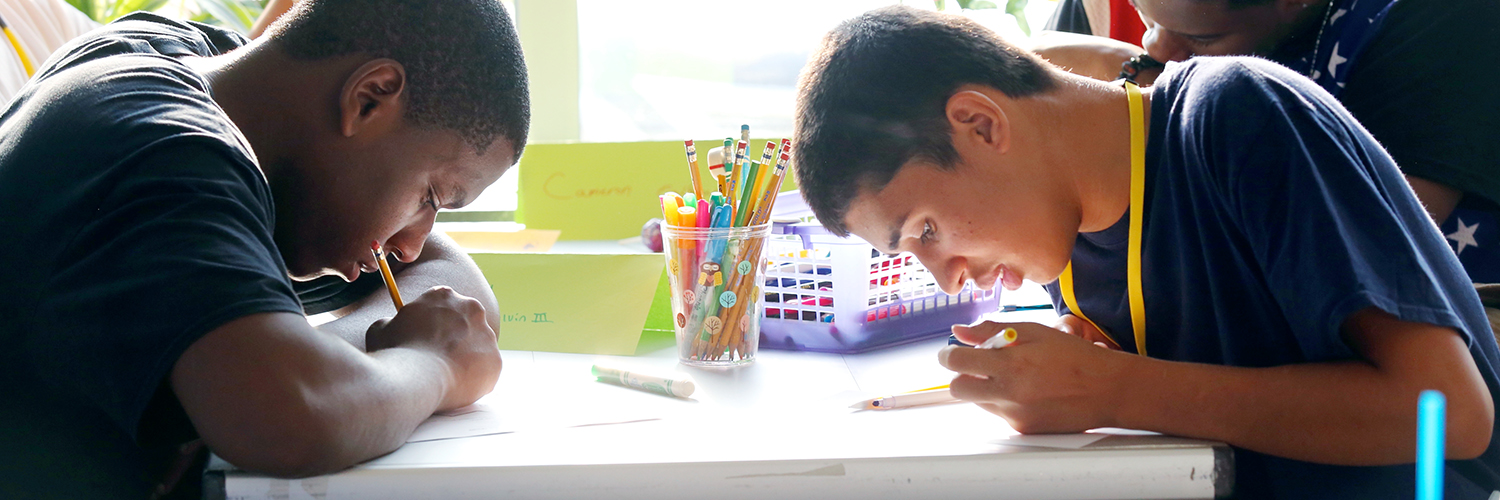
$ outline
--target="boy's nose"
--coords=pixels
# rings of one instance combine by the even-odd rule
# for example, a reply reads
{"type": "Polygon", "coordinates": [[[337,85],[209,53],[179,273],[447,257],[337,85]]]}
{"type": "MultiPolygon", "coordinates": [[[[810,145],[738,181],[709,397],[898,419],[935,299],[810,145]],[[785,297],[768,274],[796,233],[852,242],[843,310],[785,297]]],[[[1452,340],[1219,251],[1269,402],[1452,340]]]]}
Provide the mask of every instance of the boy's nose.
{"type": "Polygon", "coordinates": [[[386,244],[393,256],[399,261],[409,263],[414,261],[419,257],[433,223],[429,221],[419,225],[406,228],[391,237],[386,244]]]}
{"type": "Polygon", "coordinates": [[[1161,62],[1186,60],[1194,55],[1186,40],[1181,37],[1165,31],[1154,25],[1150,25],[1142,40],[1142,45],[1151,57],[1161,62]]]}

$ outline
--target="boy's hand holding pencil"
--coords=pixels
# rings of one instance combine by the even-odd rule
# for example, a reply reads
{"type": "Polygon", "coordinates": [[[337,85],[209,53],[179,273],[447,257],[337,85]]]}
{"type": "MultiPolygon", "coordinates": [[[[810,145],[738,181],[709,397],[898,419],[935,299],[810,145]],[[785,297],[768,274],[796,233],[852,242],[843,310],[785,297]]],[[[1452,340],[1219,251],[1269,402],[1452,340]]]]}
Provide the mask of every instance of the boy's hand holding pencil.
{"type": "Polygon", "coordinates": [[[952,330],[960,341],[979,346],[1009,328],[1016,331],[1015,340],[1003,349],[982,349],[959,346],[948,346],[939,351],[939,363],[960,374],[949,384],[953,397],[974,402],[989,411],[1006,418],[1016,430],[1025,433],[1072,433],[1094,428],[1118,426],[1117,412],[1125,403],[1121,387],[1132,378],[1131,371],[1146,357],[1098,348],[1084,339],[1036,323],[999,323],[986,321],[973,325],[955,325],[952,330]]]}
{"type": "Polygon", "coordinates": [[[366,350],[374,356],[382,356],[382,351],[400,348],[426,356],[426,360],[443,364],[451,375],[445,385],[439,410],[455,409],[472,403],[492,390],[501,370],[496,334],[486,321],[484,308],[478,300],[459,294],[449,287],[439,286],[430,289],[403,306],[394,317],[375,321],[366,332],[366,350]]]}

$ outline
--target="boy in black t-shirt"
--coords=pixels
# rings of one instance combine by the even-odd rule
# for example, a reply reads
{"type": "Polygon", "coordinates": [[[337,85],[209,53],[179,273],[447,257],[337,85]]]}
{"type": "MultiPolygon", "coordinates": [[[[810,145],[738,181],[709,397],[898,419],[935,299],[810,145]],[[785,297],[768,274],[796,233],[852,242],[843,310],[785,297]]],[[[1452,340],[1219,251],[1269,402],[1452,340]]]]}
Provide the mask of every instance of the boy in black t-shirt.
{"type": "Polygon", "coordinates": [[[0,182],[1,286],[7,293],[0,304],[0,498],[99,498],[192,497],[197,478],[191,462],[203,445],[242,469],[283,476],[323,474],[392,451],[432,412],[469,404],[492,388],[500,371],[493,296],[471,261],[451,247],[424,249],[438,208],[462,207],[513,164],[525,146],[529,114],[525,67],[511,19],[494,0],[304,0],[256,42],[210,26],[136,13],[60,48],[0,116],[0,182]],[[344,318],[314,330],[291,284],[327,275],[349,280],[376,268],[371,241],[387,247],[413,300],[390,319],[391,303],[380,293],[355,304],[344,318]]]}
{"type": "Polygon", "coordinates": [[[1017,343],[997,351],[948,346],[938,359],[957,373],[951,391],[1003,417],[1021,432],[1075,432],[1097,427],[1127,427],[1222,441],[1234,446],[1237,494],[1246,498],[1412,498],[1417,394],[1437,388],[1449,397],[1448,492],[1468,499],[1500,488],[1500,447],[1494,443],[1497,348],[1477,296],[1388,155],[1329,94],[1281,66],[1251,58],[1205,58],[1170,66],[1151,90],[1110,84],[1064,73],[962,18],[896,6],[867,13],[833,30],[803,76],[797,116],[797,177],[805,196],[821,222],[835,233],[858,235],[885,252],[913,252],[951,294],[971,280],[981,287],[1018,288],[1025,279],[1046,283],[1064,317],[1056,329],[1034,324],[955,326],[958,339],[974,345],[1011,325],[1020,332],[1017,343]]]}
{"type": "MultiPolygon", "coordinates": [[[[1393,157],[1467,272],[1474,283],[1500,283],[1500,168],[1495,160],[1500,153],[1500,121],[1492,117],[1500,105],[1500,96],[1487,83],[1500,79],[1500,53],[1489,45],[1500,33],[1500,2],[1489,0],[1137,0],[1132,3],[1149,29],[1138,48],[1101,37],[1072,37],[1036,49],[1044,58],[1070,71],[1106,80],[1115,79],[1125,59],[1142,52],[1159,61],[1181,61],[1199,55],[1257,55],[1278,62],[1314,80],[1336,97],[1393,157]]],[[[1135,79],[1149,86],[1160,68],[1146,67],[1135,79]]],[[[1063,22],[1055,28],[1088,35],[1088,26],[1063,22]]]]}

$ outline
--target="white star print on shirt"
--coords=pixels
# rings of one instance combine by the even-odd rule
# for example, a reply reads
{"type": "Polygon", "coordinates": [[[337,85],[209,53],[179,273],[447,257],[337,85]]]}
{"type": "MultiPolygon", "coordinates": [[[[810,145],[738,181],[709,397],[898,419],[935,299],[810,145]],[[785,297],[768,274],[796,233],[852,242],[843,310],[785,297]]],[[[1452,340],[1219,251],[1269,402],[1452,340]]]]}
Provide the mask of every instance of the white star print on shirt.
{"type": "Polygon", "coordinates": [[[1337,67],[1348,60],[1347,58],[1343,57],[1339,54],[1338,43],[1334,44],[1328,65],[1329,76],[1336,77],[1337,73],[1337,67]]]}
{"type": "Polygon", "coordinates": [[[1462,251],[1468,246],[1479,247],[1474,237],[1474,233],[1478,228],[1479,224],[1477,223],[1471,226],[1464,223],[1462,219],[1458,219],[1458,229],[1453,233],[1446,235],[1446,238],[1452,240],[1457,244],[1456,255],[1461,255],[1462,251]]]}

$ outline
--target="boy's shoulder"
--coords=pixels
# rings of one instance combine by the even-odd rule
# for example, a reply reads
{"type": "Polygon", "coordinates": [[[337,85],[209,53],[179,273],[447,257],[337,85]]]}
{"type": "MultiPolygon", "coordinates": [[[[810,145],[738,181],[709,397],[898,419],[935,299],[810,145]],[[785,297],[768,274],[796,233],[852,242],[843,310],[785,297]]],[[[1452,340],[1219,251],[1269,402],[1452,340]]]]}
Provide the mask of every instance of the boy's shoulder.
{"type": "Polygon", "coordinates": [[[65,69],[81,62],[110,56],[135,53],[151,53],[169,56],[210,56],[223,54],[247,44],[248,40],[233,31],[190,21],[180,21],[147,12],[135,12],[74,39],[57,49],[55,57],[46,67],[40,69],[39,78],[44,77],[51,71],[65,69]]]}
{"type": "Polygon", "coordinates": [[[221,48],[195,26],[139,12],[69,43],[14,100],[0,124],[5,126],[4,135],[22,145],[0,156],[0,167],[36,155],[72,155],[82,163],[109,164],[132,157],[172,139],[191,138],[196,142],[214,145],[232,157],[242,157],[254,161],[253,151],[232,121],[213,100],[207,79],[183,61],[180,55],[212,56],[221,48]],[[71,145],[79,140],[103,146],[75,152],[71,145]]]}
{"type": "Polygon", "coordinates": [[[1174,149],[1181,149],[1220,168],[1253,164],[1283,153],[1296,153],[1296,138],[1321,137],[1341,143],[1367,145],[1373,143],[1348,111],[1331,95],[1312,81],[1276,63],[1256,57],[1197,57],[1186,62],[1170,64],[1152,88],[1152,128],[1160,133],[1152,138],[1174,149]]]}
{"type": "MultiPolygon", "coordinates": [[[[1156,81],[1154,88],[1176,111],[1207,113],[1247,112],[1287,107],[1302,107],[1311,102],[1322,103],[1321,108],[1337,101],[1323,89],[1301,75],[1277,63],[1256,57],[1242,56],[1196,57],[1184,62],[1169,63],[1165,71],[1156,81]]],[[[1241,115],[1228,117],[1237,121],[1250,117],[1241,115]]]]}

